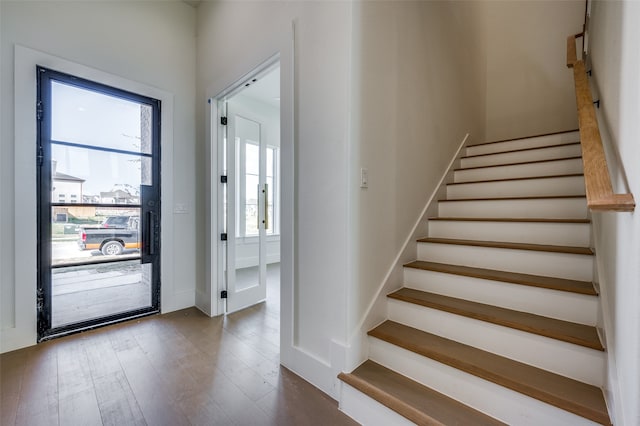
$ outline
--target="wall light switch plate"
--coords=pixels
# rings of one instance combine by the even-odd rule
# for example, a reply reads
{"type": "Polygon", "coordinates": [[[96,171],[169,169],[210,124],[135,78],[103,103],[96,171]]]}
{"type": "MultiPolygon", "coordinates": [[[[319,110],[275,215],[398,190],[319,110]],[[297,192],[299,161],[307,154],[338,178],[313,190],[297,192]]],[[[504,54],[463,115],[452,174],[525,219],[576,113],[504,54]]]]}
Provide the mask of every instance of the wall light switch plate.
{"type": "Polygon", "coordinates": [[[185,204],[181,203],[176,203],[174,207],[174,214],[184,214],[188,213],[187,209],[185,204]]]}
{"type": "Polygon", "coordinates": [[[363,188],[368,188],[368,169],[365,168],[361,168],[360,175],[360,187],[363,188]]]}

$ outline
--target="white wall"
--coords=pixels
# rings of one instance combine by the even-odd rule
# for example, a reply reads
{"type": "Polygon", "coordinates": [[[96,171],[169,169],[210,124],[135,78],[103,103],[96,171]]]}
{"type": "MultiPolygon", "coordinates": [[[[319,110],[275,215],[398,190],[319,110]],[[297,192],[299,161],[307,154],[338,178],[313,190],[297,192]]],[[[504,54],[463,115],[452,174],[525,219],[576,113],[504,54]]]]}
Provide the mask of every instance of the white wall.
{"type": "MultiPolygon", "coordinates": [[[[467,133],[478,143],[484,140],[485,68],[480,9],[476,2],[431,2],[357,2],[354,12],[354,39],[353,136],[350,193],[351,207],[350,237],[353,253],[353,267],[349,290],[349,325],[354,353],[350,354],[349,364],[357,363],[364,353],[358,347],[359,338],[373,325],[385,318],[384,297],[390,290],[401,286],[401,268],[395,268],[394,260],[403,247],[430,196],[436,188],[450,160],[467,133]],[[360,189],[359,184],[360,167],[368,168],[369,184],[367,189],[360,189]],[[383,282],[390,267],[395,269],[388,281],[383,282]],[[368,310],[375,299],[378,303],[368,310]]],[[[407,253],[407,260],[415,259],[415,254],[407,253]]]]}
{"type": "MultiPolygon", "coordinates": [[[[640,116],[640,58],[639,54],[640,34],[637,29],[640,21],[640,3],[633,1],[595,1],[592,6],[589,32],[590,42],[590,57],[593,74],[594,97],[600,99],[600,107],[597,111],[601,131],[605,145],[608,149],[608,161],[616,192],[633,192],[637,204],[640,199],[640,128],[637,121],[640,116]]],[[[613,411],[612,423],[620,425],[640,425],[640,215],[637,207],[635,213],[598,213],[593,215],[597,259],[598,263],[608,362],[607,380],[605,388],[609,404],[613,411]]]]}
{"type": "MultiPolygon", "coordinates": [[[[175,250],[175,255],[163,262],[163,311],[192,306],[194,302],[195,272],[195,236],[194,209],[196,204],[195,179],[195,41],[195,10],[182,2],[127,2],[105,1],[83,2],[45,1],[4,1],[0,1],[1,35],[0,119],[2,132],[0,136],[2,220],[0,238],[2,329],[1,350],[6,351],[35,342],[35,224],[15,215],[14,205],[35,202],[35,185],[16,186],[15,176],[26,170],[16,156],[25,151],[24,144],[32,144],[35,153],[35,140],[21,139],[17,135],[30,134],[35,124],[28,119],[14,123],[14,118],[21,120],[22,115],[14,113],[14,105],[23,104],[29,100],[14,98],[14,85],[19,93],[35,93],[35,70],[14,75],[14,45],[21,45],[44,53],[40,56],[53,63],[78,64],[73,67],[91,74],[113,76],[113,80],[139,82],[169,96],[163,126],[171,130],[163,143],[173,140],[163,159],[167,171],[174,168],[174,175],[163,173],[163,200],[170,204],[163,206],[163,244],[167,250],[175,250]],[[187,214],[173,216],[171,205],[175,191],[175,202],[187,205],[187,214]],[[22,245],[27,251],[18,260],[16,253],[22,245]],[[26,298],[18,297],[20,291],[27,291],[26,298]]],[[[27,154],[26,166],[35,172],[35,154],[32,162],[27,154]]],[[[34,174],[27,179],[35,184],[34,174]]]]}
{"type": "MultiPolygon", "coordinates": [[[[198,8],[198,159],[198,175],[209,177],[198,182],[197,192],[204,197],[211,191],[210,167],[216,156],[210,149],[209,108],[205,98],[213,97],[273,55],[280,53],[281,72],[282,190],[283,194],[281,284],[281,359],[284,365],[299,373],[324,391],[336,396],[336,376],[342,366],[336,351],[346,339],[345,294],[348,286],[347,213],[349,94],[349,54],[351,34],[351,4],[347,2],[203,2],[198,8]],[[293,43],[292,21],[295,21],[295,63],[292,49],[293,43]]],[[[198,299],[206,299],[214,270],[207,271],[207,265],[214,265],[215,254],[207,251],[208,241],[200,240],[198,265],[203,274],[198,291],[198,299]]],[[[213,214],[209,200],[203,198],[201,223],[205,225],[213,214]]]]}
{"type": "Polygon", "coordinates": [[[486,110],[487,140],[491,141],[568,130],[577,129],[577,118],[571,71],[566,69],[566,36],[581,32],[584,20],[585,0],[548,1],[544,0],[502,1],[489,0],[483,2],[485,9],[485,34],[487,46],[487,100],[486,110]]]}

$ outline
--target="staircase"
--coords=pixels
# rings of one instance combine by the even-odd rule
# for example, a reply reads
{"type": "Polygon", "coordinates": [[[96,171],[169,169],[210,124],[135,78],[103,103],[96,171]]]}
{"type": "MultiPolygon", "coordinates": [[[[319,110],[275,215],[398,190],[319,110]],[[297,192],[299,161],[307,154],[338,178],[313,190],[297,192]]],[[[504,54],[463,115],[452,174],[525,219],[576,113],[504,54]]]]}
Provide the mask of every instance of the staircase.
{"type": "Polygon", "coordinates": [[[611,424],[601,388],[605,377],[605,349],[595,327],[598,314],[598,293],[593,283],[594,255],[590,248],[590,223],[586,201],[578,131],[469,146],[446,189],[446,199],[438,201],[438,216],[428,220],[428,237],[417,240],[417,260],[404,266],[404,287],[387,296],[387,320],[368,332],[369,359],[349,374],[342,373],[341,409],[365,425],[408,424],[478,425],[483,424],[542,425],[570,425],[611,424]]]}

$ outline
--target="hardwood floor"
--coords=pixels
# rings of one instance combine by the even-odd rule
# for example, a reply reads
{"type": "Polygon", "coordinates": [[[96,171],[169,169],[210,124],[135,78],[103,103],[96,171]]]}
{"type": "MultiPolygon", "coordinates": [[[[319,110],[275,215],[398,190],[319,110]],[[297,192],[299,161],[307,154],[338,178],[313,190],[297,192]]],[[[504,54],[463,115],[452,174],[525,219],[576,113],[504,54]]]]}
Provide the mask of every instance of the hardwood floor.
{"type": "Polygon", "coordinates": [[[338,411],[336,402],[296,375],[279,365],[279,306],[269,301],[226,317],[209,318],[194,308],[128,322],[43,343],[33,347],[0,355],[0,425],[6,425],[255,425],[356,425],[353,421],[338,411]]]}

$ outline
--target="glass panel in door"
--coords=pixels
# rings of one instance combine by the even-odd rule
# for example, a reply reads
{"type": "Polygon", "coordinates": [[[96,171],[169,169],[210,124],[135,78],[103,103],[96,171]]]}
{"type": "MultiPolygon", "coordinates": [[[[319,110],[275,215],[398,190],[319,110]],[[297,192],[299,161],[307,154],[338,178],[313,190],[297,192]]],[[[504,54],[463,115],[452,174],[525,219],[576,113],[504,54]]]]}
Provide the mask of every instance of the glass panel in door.
{"type": "Polygon", "coordinates": [[[265,254],[266,220],[265,210],[267,199],[266,176],[265,171],[266,151],[261,136],[261,123],[238,115],[229,114],[227,140],[230,145],[227,150],[229,168],[228,173],[228,220],[233,220],[233,225],[228,223],[227,264],[227,281],[228,289],[227,312],[232,312],[260,302],[266,298],[266,258],[265,254]]]}

